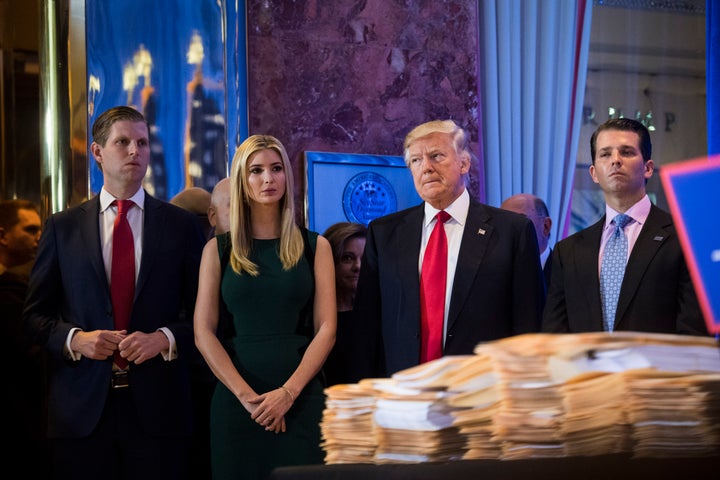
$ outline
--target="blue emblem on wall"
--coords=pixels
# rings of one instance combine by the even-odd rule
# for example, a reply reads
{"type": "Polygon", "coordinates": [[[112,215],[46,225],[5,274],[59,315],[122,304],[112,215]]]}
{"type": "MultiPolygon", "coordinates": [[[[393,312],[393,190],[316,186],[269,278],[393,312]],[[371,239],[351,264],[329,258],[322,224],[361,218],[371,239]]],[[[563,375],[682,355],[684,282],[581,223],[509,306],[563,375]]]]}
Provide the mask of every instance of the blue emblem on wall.
{"type": "Polygon", "coordinates": [[[351,178],[346,185],[343,194],[343,210],[348,220],[366,225],[374,219],[396,211],[397,207],[397,200],[395,191],[391,183],[382,175],[372,172],[362,172],[351,178]]]}

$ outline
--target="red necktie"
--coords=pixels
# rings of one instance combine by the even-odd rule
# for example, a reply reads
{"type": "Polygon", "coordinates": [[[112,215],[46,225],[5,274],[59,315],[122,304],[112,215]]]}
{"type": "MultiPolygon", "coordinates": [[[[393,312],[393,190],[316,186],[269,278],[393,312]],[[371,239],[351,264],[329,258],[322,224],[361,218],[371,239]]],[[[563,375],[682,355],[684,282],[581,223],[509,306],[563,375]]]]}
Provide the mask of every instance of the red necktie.
{"type": "MultiPolygon", "coordinates": [[[[110,290],[116,330],[124,330],[128,328],[133,301],[135,282],[135,260],[133,236],[127,217],[127,213],[134,203],[130,200],[116,200],[118,212],[114,223],[112,253],[111,276],[110,290]]],[[[115,357],[115,363],[121,368],[126,368],[128,364],[127,360],[121,357],[116,350],[115,357]]]]}
{"type": "Polygon", "coordinates": [[[451,217],[446,211],[440,211],[436,216],[437,220],[428,242],[424,255],[421,271],[420,293],[421,309],[421,363],[442,357],[443,332],[447,269],[447,238],[443,224],[451,217]]]}

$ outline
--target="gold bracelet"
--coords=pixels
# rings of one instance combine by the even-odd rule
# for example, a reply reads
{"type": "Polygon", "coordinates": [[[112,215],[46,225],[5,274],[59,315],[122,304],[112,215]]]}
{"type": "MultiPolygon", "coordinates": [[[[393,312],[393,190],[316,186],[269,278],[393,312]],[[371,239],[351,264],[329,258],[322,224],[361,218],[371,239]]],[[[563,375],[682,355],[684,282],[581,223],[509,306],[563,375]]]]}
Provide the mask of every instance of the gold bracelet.
{"type": "Polygon", "coordinates": [[[290,396],[292,403],[294,403],[295,399],[294,395],[291,392],[288,388],[284,386],[280,386],[279,389],[283,390],[285,392],[290,396]]]}

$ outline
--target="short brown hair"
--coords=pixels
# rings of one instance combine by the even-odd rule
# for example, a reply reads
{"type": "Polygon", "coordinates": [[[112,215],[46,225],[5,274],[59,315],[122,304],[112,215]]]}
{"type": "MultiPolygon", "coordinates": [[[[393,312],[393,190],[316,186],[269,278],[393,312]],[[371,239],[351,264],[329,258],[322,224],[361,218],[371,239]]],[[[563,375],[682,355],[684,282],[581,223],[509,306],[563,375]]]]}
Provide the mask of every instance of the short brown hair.
{"type": "Polygon", "coordinates": [[[6,200],[0,201],[0,227],[9,230],[19,223],[20,219],[18,213],[19,210],[33,210],[39,214],[39,209],[37,205],[30,200],[16,199],[14,200],[6,200]]]}
{"type": "Polygon", "coordinates": [[[591,157],[591,161],[594,166],[595,162],[597,137],[600,132],[607,130],[614,130],[632,132],[638,135],[639,142],[639,147],[644,163],[652,158],[652,145],[649,131],[644,124],[636,120],[622,117],[620,118],[610,118],[602,124],[598,126],[592,135],[590,141],[591,157]]]}
{"type": "Polygon", "coordinates": [[[104,147],[108,139],[112,125],[119,121],[144,122],[147,127],[147,122],[143,114],[132,108],[127,106],[116,106],[105,111],[96,119],[93,125],[92,130],[93,141],[99,145],[104,147]]]}
{"type": "Polygon", "coordinates": [[[367,229],[365,225],[359,223],[349,222],[338,222],[328,227],[323,234],[323,235],[330,243],[335,264],[338,264],[342,255],[345,243],[352,238],[360,238],[365,239],[367,235],[367,229]]]}

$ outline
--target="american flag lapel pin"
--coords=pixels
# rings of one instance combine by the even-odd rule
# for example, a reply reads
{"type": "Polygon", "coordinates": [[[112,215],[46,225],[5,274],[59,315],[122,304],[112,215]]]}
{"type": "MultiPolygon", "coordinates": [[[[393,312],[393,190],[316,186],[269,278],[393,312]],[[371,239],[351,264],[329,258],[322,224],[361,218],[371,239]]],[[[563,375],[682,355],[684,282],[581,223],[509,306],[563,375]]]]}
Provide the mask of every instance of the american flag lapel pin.
{"type": "Polygon", "coordinates": [[[485,235],[486,231],[487,230],[485,230],[481,228],[479,229],[478,230],[477,234],[481,235],[485,235]]]}
{"type": "Polygon", "coordinates": [[[662,236],[657,236],[652,240],[657,241],[661,241],[665,238],[662,236]]]}

